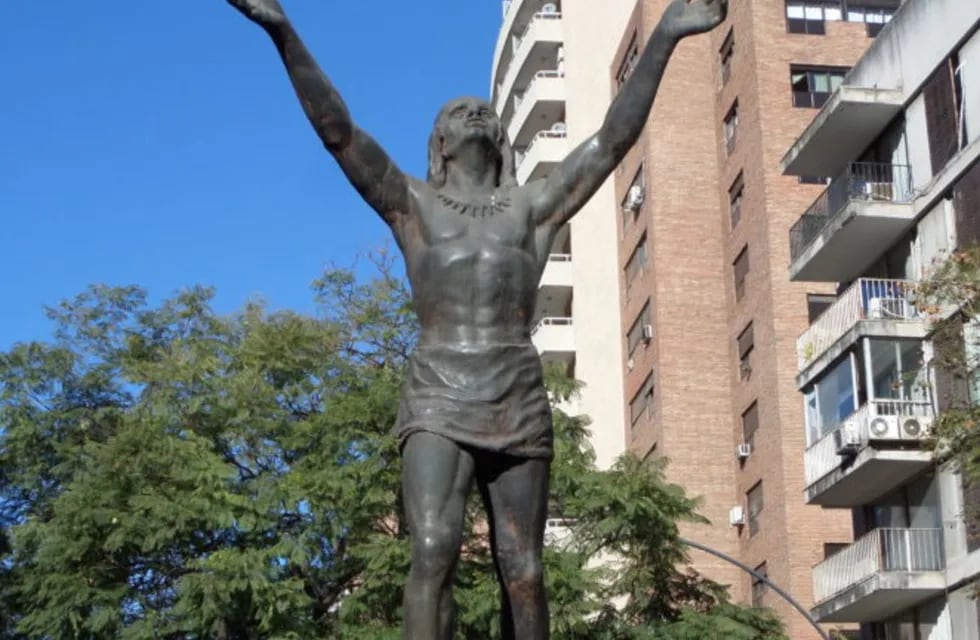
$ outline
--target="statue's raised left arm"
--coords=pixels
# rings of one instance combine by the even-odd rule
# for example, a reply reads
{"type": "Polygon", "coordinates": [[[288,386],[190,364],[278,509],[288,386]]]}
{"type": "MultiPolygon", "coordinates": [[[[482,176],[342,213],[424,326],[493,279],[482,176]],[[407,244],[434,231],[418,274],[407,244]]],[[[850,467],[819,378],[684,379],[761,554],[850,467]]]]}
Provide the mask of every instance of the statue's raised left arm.
{"type": "Polygon", "coordinates": [[[227,0],[230,4],[268,33],[280,54],[303,110],[326,148],[334,157],[349,180],[362,197],[390,225],[397,224],[400,218],[411,211],[409,180],[377,142],[354,123],[343,100],[334,86],[323,72],[291,24],[278,0],[227,0]]]}
{"type": "Polygon", "coordinates": [[[678,42],[684,37],[709,31],[722,22],[727,14],[728,0],[674,0],[668,6],[640,56],[633,71],[613,101],[599,130],[573,150],[559,166],[531,192],[533,215],[539,224],[559,225],[567,221],[582,208],[608,177],[638,139],[647,120],[669,59],[678,42]]]}

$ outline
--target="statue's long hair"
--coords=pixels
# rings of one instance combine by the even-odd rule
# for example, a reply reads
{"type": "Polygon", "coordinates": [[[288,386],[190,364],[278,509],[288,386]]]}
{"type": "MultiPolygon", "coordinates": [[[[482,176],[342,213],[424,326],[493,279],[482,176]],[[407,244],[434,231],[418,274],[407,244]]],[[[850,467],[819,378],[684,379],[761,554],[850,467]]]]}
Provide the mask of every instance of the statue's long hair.
{"type": "MultiPolygon", "coordinates": [[[[428,144],[428,159],[427,182],[436,189],[443,187],[447,179],[447,169],[441,149],[443,125],[456,101],[452,101],[442,107],[436,119],[428,144]]],[[[497,186],[502,187],[517,186],[515,159],[514,154],[503,123],[498,123],[499,133],[495,142],[500,158],[497,168],[497,186]]]]}

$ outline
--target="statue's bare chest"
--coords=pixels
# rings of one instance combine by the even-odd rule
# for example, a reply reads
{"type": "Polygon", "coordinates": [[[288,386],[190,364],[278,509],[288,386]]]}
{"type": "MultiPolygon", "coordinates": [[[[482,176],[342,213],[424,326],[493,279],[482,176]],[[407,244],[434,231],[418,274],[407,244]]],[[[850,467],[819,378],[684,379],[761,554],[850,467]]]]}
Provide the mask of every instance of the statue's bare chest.
{"type": "Polygon", "coordinates": [[[440,193],[435,195],[418,217],[418,234],[423,246],[429,249],[454,245],[458,247],[469,246],[484,252],[496,249],[507,251],[515,249],[533,251],[533,229],[526,206],[506,195],[467,199],[451,197],[440,193]]]}

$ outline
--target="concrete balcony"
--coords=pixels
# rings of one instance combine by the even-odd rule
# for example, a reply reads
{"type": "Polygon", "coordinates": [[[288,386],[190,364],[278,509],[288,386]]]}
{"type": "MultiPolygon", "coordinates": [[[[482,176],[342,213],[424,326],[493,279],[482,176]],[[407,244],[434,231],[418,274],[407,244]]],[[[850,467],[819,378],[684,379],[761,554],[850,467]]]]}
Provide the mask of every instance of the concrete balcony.
{"type": "Polygon", "coordinates": [[[843,550],[814,567],[812,575],[816,605],[811,612],[819,622],[866,622],[883,620],[942,593],[946,586],[942,529],[916,529],[884,528],[871,531],[843,550]]]}
{"type": "Polygon", "coordinates": [[[852,164],[830,184],[790,230],[790,279],[796,281],[817,281],[834,282],[849,281],[867,269],[873,261],[899,240],[914,224],[915,216],[910,168],[905,165],[861,162],[852,164]]]}
{"type": "Polygon", "coordinates": [[[519,184],[524,184],[532,180],[545,177],[568,155],[568,145],[566,132],[550,130],[538,132],[524,151],[516,155],[516,176],[519,184]]]}
{"type": "Polygon", "coordinates": [[[804,456],[806,486],[805,497],[808,504],[837,508],[851,508],[870,503],[902,484],[932,464],[932,453],[921,444],[927,438],[934,418],[931,403],[902,400],[877,399],[869,402],[845,420],[839,427],[811,445],[804,456]]]}
{"type": "Polygon", "coordinates": [[[563,119],[566,96],[564,73],[560,71],[538,71],[525,91],[521,96],[515,95],[508,105],[501,117],[503,122],[508,123],[508,137],[514,147],[525,147],[538,131],[552,126],[563,119]]]}
{"type": "Polygon", "coordinates": [[[538,350],[544,363],[555,362],[571,363],[574,357],[575,349],[573,325],[571,317],[543,317],[531,332],[532,342],[538,350]]]}
{"type": "Polygon", "coordinates": [[[558,64],[559,52],[563,44],[563,32],[561,14],[557,12],[540,12],[533,15],[524,32],[513,40],[513,56],[506,68],[499,69],[496,75],[502,75],[502,80],[495,82],[492,93],[492,103],[497,113],[502,115],[516,88],[520,91],[529,85],[537,72],[555,69],[558,64]]]}
{"type": "MultiPolygon", "coordinates": [[[[504,0],[503,5],[503,21],[496,41],[491,76],[491,96],[494,88],[503,81],[503,77],[506,73],[513,58],[516,43],[524,32],[535,14],[544,12],[545,5],[555,5],[555,0],[504,0]]],[[[555,6],[556,12],[559,6],[555,6]]]]}
{"type": "Polygon", "coordinates": [[[548,256],[548,261],[545,267],[539,284],[539,288],[571,288],[573,285],[573,267],[571,254],[559,253],[553,253],[548,256]]]}
{"type": "Polygon", "coordinates": [[[882,279],[860,278],[850,287],[800,335],[797,341],[798,371],[797,384],[801,390],[816,378],[845,351],[855,344],[860,338],[871,337],[924,339],[927,333],[926,320],[911,301],[912,281],[882,279]]]}
{"type": "Polygon", "coordinates": [[[804,131],[783,158],[782,165],[784,172],[791,175],[812,176],[833,176],[844,170],[849,162],[862,154],[901,110],[905,100],[904,92],[897,89],[857,86],[843,84],[826,102],[819,113],[804,131]]]}

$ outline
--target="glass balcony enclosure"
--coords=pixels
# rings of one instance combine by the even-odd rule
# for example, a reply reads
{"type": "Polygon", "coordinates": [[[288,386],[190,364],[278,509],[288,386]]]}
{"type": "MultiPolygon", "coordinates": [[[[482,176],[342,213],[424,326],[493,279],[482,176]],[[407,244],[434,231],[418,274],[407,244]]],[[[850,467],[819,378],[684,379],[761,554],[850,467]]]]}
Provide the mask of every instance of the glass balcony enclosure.
{"type": "Polygon", "coordinates": [[[921,405],[932,406],[923,361],[922,345],[921,341],[881,338],[864,338],[804,391],[805,413],[808,447],[831,433],[866,404],[873,404],[876,413],[899,415],[915,414],[914,408],[921,405]]]}

